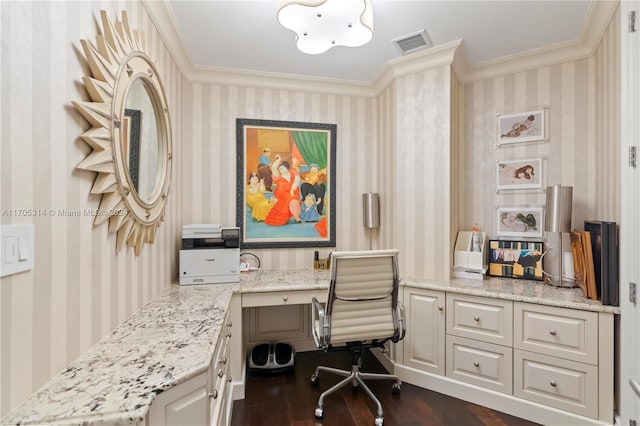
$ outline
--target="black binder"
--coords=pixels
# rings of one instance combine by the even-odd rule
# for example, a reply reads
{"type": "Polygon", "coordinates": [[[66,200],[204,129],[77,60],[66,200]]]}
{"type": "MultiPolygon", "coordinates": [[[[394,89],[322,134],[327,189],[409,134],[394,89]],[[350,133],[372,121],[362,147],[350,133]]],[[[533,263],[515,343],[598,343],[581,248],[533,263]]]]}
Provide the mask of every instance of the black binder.
{"type": "Polygon", "coordinates": [[[584,227],[585,231],[589,231],[591,235],[591,239],[597,292],[599,300],[605,305],[619,306],[619,283],[618,238],[617,224],[615,222],[599,221],[584,221],[584,227]]]}

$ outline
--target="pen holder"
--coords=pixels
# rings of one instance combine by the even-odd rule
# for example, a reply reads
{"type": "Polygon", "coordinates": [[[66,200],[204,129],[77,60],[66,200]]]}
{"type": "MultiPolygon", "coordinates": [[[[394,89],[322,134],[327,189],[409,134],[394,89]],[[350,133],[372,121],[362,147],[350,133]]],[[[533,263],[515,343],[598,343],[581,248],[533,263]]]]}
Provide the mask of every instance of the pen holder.
{"type": "Polygon", "coordinates": [[[329,269],[330,267],[330,259],[321,259],[317,260],[314,260],[314,269],[329,269]]]}

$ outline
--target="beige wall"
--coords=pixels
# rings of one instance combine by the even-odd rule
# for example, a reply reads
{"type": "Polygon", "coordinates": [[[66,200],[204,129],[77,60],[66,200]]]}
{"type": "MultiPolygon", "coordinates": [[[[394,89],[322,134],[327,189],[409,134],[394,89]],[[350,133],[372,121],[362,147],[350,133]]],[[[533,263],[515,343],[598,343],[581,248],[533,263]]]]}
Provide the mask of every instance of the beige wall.
{"type": "MultiPolygon", "coordinates": [[[[127,9],[132,26],[145,32],[150,55],[159,68],[167,93],[174,135],[181,135],[182,78],[145,10],[138,2],[4,2],[0,3],[0,85],[0,173],[0,209],[37,208],[76,211],[98,208],[100,198],[89,194],[95,174],[74,169],[91,149],[78,137],[89,126],[69,103],[74,100],[89,100],[80,78],[88,73],[79,39],[94,40],[98,30],[99,10],[107,10],[112,20],[116,20],[123,9],[127,9]]],[[[115,234],[108,234],[106,223],[94,228],[92,217],[0,217],[1,225],[34,223],[35,227],[35,267],[33,271],[2,278],[0,282],[0,417],[72,361],[165,287],[176,274],[176,247],[180,226],[179,209],[180,164],[174,161],[173,180],[165,221],[159,229],[154,246],[146,246],[138,259],[128,247],[115,257],[115,234]]],[[[176,137],[174,156],[180,157],[181,138],[176,137]]]]}
{"type": "MultiPolygon", "coordinates": [[[[344,250],[364,249],[369,247],[368,235],[362,225],[362,193],[376,188],[377,169],[373,166],[378,162],[376,144],[376,126],[378,110],[374,99],[361,97],[332,95],[308,92],[190,83],[185,86],[183,114],[183,157],[181,204],[183,223],[219,223],[229,226],[236,226],[236,118],[245,118],[337,124],[336,175],[336,248],[344,250]]],[[[250,250],[261,258],[263,267],[267,269],[308,267],[312,264],[314,248],[250,250]]],[[[330,248],[320,249],[321,255],[326,255],[330,248]]]]}
{"type": "Polygon", "coordinates": [[[618,110],[619,96],[618,18],[616,13],[595,56],[532,70],[469,83],[461,87],[460,115],[463,119],[463,140],[458,154],[459,178],[459,208],[458,218],[461,229],[469,229],[474,221],[492,236],[496,233],[496,208],[504,206],[545,206],[545,190],[495,191],[495,161],[535,158],[543,158],[544,185],[562,184],[574,187],[573,212],[573,227],[582,230],[584,219],[593,219],[619,221],[620,211],[618,162],[619,158],[618,110]],[[547,110],[548,141],[497,146],[497,114],[527,111],[543,108],[547,110]]]}
{"type": "MultiPolygon", "coordinates": [[[[494,189],[495,160],[540,156],[545,158],[545,184],[558,183],[575,186],[574,224],[592,216],[615,221],[619,216],[617,110],[617,29],[609,29],[595,57],[461,85],[447,66],[400,77],[375,98],[296,91],[185,82],[140,2],[89,2],[0,2],[0,99],[1,173],[0,208],[48,208],[79,210],[98,207],[99,198],[88,194],[95,175],[74,169],[90,150],[78,137],[88,125],[70,105],[70,100],[87,99],[80,77],[88,73],[78,40],[96,35],[98,10],[106,8],[113,20],[122,9],[127,9],[134,27],[146,31],[152,57],[157,63],[166,86],[173,123],[175,164],[168,210],[154,246],[145,246],[139,259],[128,248],[115,257],[115,235],[107,233],[107,226],[93,227],[91,217],[0,218],[2,224],[34,223],[36,227],[36,267],[34,271],[0,279],[0,416],[44,383],[177,277],[176,255],[182,223],[216,222],[235,225],[236,117],[337,123],[337,249],[366,249],[370,238],[362,226],[361,193],[371,190],[381,192],[382,225],[375,235],[374,247],[400,247],[403,275],[441,278],[449,275],[452,234],[478,220],[483,229],[493,234],[495,207],[503,205],[544,205],[543,192],[496,194],[494,189]],[[496,113],[540,107],[549,108],[550,141],[502,148],[495,147],[496,113]]],[[[261,257],[265,268],[301,268],[310,266],[313,249],[252,250],[261,257]]]]}

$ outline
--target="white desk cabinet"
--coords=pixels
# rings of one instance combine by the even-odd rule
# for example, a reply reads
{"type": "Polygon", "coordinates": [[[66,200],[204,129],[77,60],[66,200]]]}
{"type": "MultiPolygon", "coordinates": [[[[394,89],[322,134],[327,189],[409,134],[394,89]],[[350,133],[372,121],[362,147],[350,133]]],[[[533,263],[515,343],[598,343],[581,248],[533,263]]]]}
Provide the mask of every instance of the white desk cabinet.
{"type": "Polygon", "coordinates": [[[181,384],[167,390],[161,393],[156,397],[151,405],[146,424],[149,426],[164,425],[171,426],[200,426],[209,424],[209,388],[207,379],[208,373],[203,373],[181,384]]]}
{"type": "Polygon", "coordinates": [[[407,317],[407,334],[395,359],[394,371],[404,381],[544,424],[582,425],[587,424],[612,424],[614,411],[614,374],[613,343],[614,329],[612,313],[584,310],[459,293],[454,291],[443,291],[403,286],[403,296],[407,317]]]}
{"type": "Polygon", "coordinates": [[[608,385],[610,381],[605,379],[605,383],[600,388],[598,369],[601,361],[603,370],[609,369],[607,357],[599,360],[599,313],[567,309],[516,302],[514,312],[515,347],[514,358],[514,394],[521,398],[544,404],[589,417],[598,417],[599,397],[605,402],[612,390],[608,385]]]}
{"type": "Polygon", "coordinates": [[[407,333],[403,341],[402,364],[412,367],[422,371],[445,375],[445,292],[405,287],[403,298],[407,323],[407,333]]]}
{"type": "Polygon", "coordinates": [[[232,378],[231,371],[230,341],[232,334],[232,325],[228,312],[220,332],[211,363],[207,371],[159,394],[152,403],[146,421],[146,426],[157,426],[161,425],[170,426],[202,426],[206,425],[215,426],[225,426],[230,424],[231,415],[229,408],[232,403],[232,396],[230,390],[232,378]]]}

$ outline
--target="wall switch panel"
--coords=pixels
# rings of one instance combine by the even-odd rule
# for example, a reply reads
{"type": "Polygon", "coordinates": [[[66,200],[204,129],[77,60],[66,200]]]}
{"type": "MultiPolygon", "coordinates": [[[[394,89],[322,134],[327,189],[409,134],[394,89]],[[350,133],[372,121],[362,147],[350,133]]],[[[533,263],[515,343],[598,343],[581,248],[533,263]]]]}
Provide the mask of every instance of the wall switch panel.
{"type": "Polygon", "coordinates": [[[6,225],[0,226],[0,276],[2,277],[33,269],[34,265],[34,224],[28,225],[6,225]]]}

